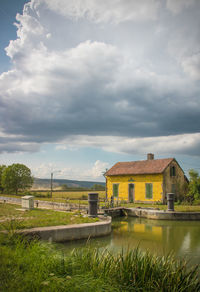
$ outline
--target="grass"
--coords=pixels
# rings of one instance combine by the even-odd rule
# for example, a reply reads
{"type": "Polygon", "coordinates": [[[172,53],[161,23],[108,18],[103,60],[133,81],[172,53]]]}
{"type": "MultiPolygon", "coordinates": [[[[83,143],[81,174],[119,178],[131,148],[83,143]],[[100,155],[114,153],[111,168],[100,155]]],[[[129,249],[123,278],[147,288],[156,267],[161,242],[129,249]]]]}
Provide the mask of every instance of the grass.
{"type": "Polygon", "coordinates": [[[15,225],[17,229],[21,229],[37,227],[50,226],[64,225],[71,224],[90,223],[95,222],[99,220],[98,218],[93,218],[85,217],[78,212],[61,212],[52,210],[42,209],[36,209],[24,211],[17,210],[15,209],[20,209],[18,205],[0,203],[0,219],[1,223],[0,226],[0,230],[6,229],[10,228],[10,225],[15,225]]]}
{"type": "MultiPolygon", "coordinates": [[[[123,204],[121,204],[121,206],[126,207],[131,207],[138,208],[136,207],[147,208],[157,208],[161,210],[167,210],[167,205],[159,204],[145,204],[139,203],[141,204],[127,203],[123,204]]],[[[175,211],[182,212],[200,212],[200,205],[180,205],[175,203],[175,207],[174,205],[175,211]]]]}
{"type": "MultiPolygon", "coordinates": [[[[75,204],[88,205],[87,197],[88,195],[88,191],[67,191],[65,192],[53,192],[53,197],[51,198],[47,197],[48,192],[43,192],[40,194],[45,196],[43,197],[35,197],[35,199],[40,200],[44,200],[46,201],[57,202],[75,204]],[[84,200],[82,199],[85,198],[84,200]]],[[[141,204],[135,203],[127,203],[122,200],[119,205],[125,207],[131,207],[152,208],[158,208],[161,210],[167,210],[167,205],[153,203],[151,204],[139,203],[141,204]]],[[[200,205],[185,205],[181,204],[179,205],[175,203],[175,211],[184,212],[200,212],[200,205]]],[[[105,206],[105,203],[102,201],[105,200],[105,191],[96,191],[99,193],[99,197],[102,202],[100,202],[100,206],[105,206]]],[[[5,196],[19,198],[20,196],[11,195],[5,194],[2,195],[5,196]]],[[[34,196],[34,191],[33,194],[34,196]]]]}
{"type": "Polygon", "coordinates": [[[150,291],[195,292],[200,291],[199,267],[188,268],[185,262],[181,261],[175,261],[173,256],[163,257],[153,256],[148,253],[143,253],[139,249],[131,250],[126,253],[121,252],[117,255],[113,255],[107,251],[101,252],[97,249],[86,248],[75,250],[69,254],[64,255],[62,251],[56,250],[53,245],[36,241],[27,241],[15,235],[11,237],[0,234],[0,286],[1,291],[15,292],[38,291],[60,291],[75,292],[126,291],[150,291]]]}
{"type": "MultiPolygon", "coordinates": [[[[53,192],[52,194],[52,198],[48,197],[49,192],[28,192],[32,195],[35,196],[35,199],[40,200],[51,201],[56,202],[65,203],[70,201],[70,203],[87,205],[88,203],[87,199],[88,197],[88,193],[93,191],[66,191],[64,192],[61,191],[57,192],[53,192]]],[[[104,200],[105,198],[105,191],[95,191],[93,192],[97,192],[99,194],[99,198],[100,200],[104,200]]],[[[7,194],[2,194],[2,196],[12,197],[17,198],[19,198],[25,195],[17,195],[19,196],[7,194]]]]}

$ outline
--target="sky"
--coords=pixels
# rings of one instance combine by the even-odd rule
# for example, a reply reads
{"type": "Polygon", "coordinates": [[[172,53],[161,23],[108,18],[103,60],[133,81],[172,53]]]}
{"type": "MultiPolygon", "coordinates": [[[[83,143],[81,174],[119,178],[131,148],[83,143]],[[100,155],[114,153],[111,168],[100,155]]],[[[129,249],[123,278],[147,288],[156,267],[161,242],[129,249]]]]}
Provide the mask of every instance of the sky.
{"type": "Polygon", "coordinates": [[[200,0],[194,0],[31,0],[0,0],[0,164],[22,163],[28,166],[35,177],[48,178],[53,171],[54,177],[59,178],[98,181],[104,181],[103,172],[119,161],[145,160],[147,153],[154,153],[156,159],[175,157],[187,175],[190,168],[200,171],[200,0]]]}

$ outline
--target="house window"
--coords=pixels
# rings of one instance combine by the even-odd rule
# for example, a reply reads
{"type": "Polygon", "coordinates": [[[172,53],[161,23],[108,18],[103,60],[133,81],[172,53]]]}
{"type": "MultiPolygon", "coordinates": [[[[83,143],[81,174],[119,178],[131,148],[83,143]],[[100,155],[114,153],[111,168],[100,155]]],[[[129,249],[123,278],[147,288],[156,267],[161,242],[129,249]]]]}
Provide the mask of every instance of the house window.
{"type": "Polygon", "coordinates": [[[176,175],[176,171],[175,166],[172,166],[170,169],[170,176],[173,177],[176,175]]]}
{"type": "Polygon", "coordinates": [[[113,197],[118,198],[119,188],[119,184],[113,184],[113,197]]]}
{"type": "Polygon", "coordinates": [[[152,183],[147,183],[145,184],[146,188],[146,199],[152,199],[153,197],[153,187],[152,183]]]}

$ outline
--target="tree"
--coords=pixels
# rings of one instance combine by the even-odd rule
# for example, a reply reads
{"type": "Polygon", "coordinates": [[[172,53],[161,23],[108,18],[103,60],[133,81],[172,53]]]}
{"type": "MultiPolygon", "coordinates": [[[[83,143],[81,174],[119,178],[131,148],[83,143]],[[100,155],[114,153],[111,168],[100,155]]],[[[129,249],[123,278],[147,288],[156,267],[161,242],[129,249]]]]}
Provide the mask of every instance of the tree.
{"type": "Polygon", "coordinates": [[[189,172],[190,179],[189,183],[188,192],[186,197],[188,201],[192,203],[196,198],[196,200],[200,199],[200,177],[197,171],[193,169],[192,168],[189,172]]]}
{"type": "Polygon", "coordinates": [[[2,177],[3,173],[6,168],[6,166],[4,165],[0,165],[0,192],[3,193],[4,189],[2,183],[2,177]]]}
{"type": "Polygon", "coordinates": [[[65,191],[69,188],[68,187],[67,184],[63,184],[61,187],[62,190],[65,191]]]}
{"type": "Polygon", "coordinates": [[[2,175],[2,184],[4,189],[9,192],[15,192],[15,194],[18,194],[18,191],[23,191],[30,188],[31,187],[33,183],[33,179],[31,175],[31,170],[26,166],[22,164],[12,164],[5,169],[2,175]]]}
{"type": "Polygon", "coordinates": [[[104,186],[100,184],[94,184],[91,189],[94,190],[99,190],[100,191],[101,190],[105,190],[105,186],[104,186]]]}

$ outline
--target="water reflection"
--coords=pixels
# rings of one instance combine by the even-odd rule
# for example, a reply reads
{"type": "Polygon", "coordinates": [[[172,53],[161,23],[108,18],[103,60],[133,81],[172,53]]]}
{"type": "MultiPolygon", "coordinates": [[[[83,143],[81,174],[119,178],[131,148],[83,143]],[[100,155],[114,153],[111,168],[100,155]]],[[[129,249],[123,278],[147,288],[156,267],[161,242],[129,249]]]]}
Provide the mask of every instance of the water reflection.
{"type": "Polygon", "coordinates": [[[139,246],[142,250],[148,250],[153,253],[161,255],[165,254],[166,255],[172,252],[178,257],[183,257],[190,260],[193,263],[200,263],[200,222],[188,221],[176,221],[154,220],[148,220],[150,219],[124,217],[113,220],[113,230],[111,235],[106,237],[94,239],[79,241],[64,244],[59,246],[65,249],[70,250],[74,248],[82,247],[88,244],[95,247],[111,249],[115,251],[119,251],[122,249],[131,249],[139,246]]]}
{"type": "Polygon", "coordinates": [[[113,245],[120,246],[132,248],[139,245],[142,249],[151,251],[157,254],[167,254],[173,252],[177,256],[182,257],[186,257],[196,263],[200,263],[200,222],[188,221],[177,221],[149,220],[141,218],[126,218],[122,220],[116,220],[113,224],[113,245]]]}

